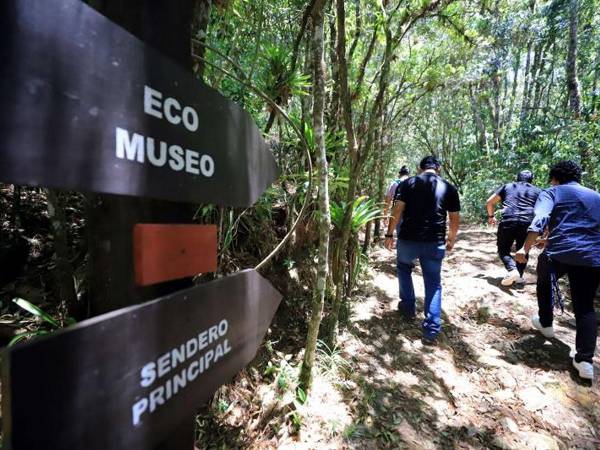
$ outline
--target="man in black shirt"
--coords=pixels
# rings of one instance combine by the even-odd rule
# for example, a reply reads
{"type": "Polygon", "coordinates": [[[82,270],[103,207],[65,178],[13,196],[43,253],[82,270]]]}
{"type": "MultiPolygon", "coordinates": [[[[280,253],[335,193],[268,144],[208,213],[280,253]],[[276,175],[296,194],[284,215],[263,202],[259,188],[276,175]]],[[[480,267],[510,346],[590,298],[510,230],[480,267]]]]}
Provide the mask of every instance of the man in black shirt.
{"type": "Polygon", "coordinates": [[[420,164],[421,174],[404,181],[397,190],[396,201],[388,227],[385,244],[390,251],[393,246],[393,232],[397,225],[397,268],[400,291],[400,299],[399,308],[406,319],[411,320],[415,317],[415,297],[412,279],[412,271],[415,259],[419,259],[423,275],[425,287],[424,312],[425,318],[422,324],[424,344],[434,344],[437,336],[441,329],[441,266],[446,250],[452,250],[458,233],[460,204],[457,189],[439,176],[440,163],[433,155],[423,158],[420,164]],[[448,214],[450,221],[450,230],[446,239],[446,218],[448,214]]]}
{"type": "Polygon", "coordinates": [[[509,286],[516,282],[524,283],[523,274],[527,263],[516,263],[511,255],[512,246],[516,243],[516,249],[520,249],[523,245],[527,236],[529,226],[534,216],[534,207],[541,190],[531,184],[534,175],[528,170],[523,170],[518,174],[516,182],[506,184],[499,188],[487,201],[488,224],[495,225],[494,207],[499,201],[503,203],[502,218],[498,226],[497,241],[498,253],[508,272],[500,283],[505,286],[509,286]]]}

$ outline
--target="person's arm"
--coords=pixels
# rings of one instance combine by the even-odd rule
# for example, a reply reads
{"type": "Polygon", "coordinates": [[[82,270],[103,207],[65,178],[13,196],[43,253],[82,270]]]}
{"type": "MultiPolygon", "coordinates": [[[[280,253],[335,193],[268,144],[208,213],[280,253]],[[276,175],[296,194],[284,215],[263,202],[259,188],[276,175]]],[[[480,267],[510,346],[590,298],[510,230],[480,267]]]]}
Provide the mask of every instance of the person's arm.
{"type": "Polygon", "coordinates": [[[387,232],[385,236],[385,248],[391,250],[393,246],[393,233],[395,229],[401,218],[405,208],[405,203],[399,200],[398,200],[393,208],[391,217],[388,224],[387,232]]]}
{"type": "Polygon", "coordinates": [[[459,227],[460,219],[460,214],[457,210],[457,212],[448,212],[449,220],[449,230],[446,243],[446,250],[451,251],[455,244],[459,227]]]}
{"type": "Polygon", "coordinates": [[[548,225],[550,218],[550,216],[554,208],[554,199],[552,195],[549,191],[543,191],[538,198],[538,199],[534,208],[534,218],[528,229],[528,234],[523,247],[516,252],[515,260],[524,264],[531,248],[535,243],[538,237],[543,234],[548,225]]]}
{"type": "Polygon", "coordinates": [[[495,205],[501,201],[502,201],[502,198],[496,193],[495,193],[487,199],[486,206],[488,218],[488,224],[490,225],[494,225],[496,224],[496,220],[494,214],[495,205]]]}
{"type": "Polygon", "coordinates": [[[515,260],[519,263],[527,263],[527,256],[531,248],[535,243],[540,233],[533,231],[529,231],[526,239],[522,248],[517,251],[515,256],[515,260]]]}

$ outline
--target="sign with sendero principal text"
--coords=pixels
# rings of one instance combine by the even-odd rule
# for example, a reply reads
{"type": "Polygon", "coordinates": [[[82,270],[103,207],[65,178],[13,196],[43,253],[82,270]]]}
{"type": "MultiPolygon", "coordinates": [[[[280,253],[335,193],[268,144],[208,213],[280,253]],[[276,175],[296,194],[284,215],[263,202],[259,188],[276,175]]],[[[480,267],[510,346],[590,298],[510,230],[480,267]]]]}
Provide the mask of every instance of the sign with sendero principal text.
{"type": "Polygon", "coordinates": [[[250,206],[275,179],[278,172],[275,161],[258,128],[244,110],[201,82],[188,71],[144,43],[79,0],[5,0],[0,3],[0,60],[0,180],[4,182],[156,198],[184,202],[202,202],[233,206],[250,206]]]}
{"type": "Polygon", "coordinates": [[[53,335],[16,346],[4,354],[2,394],[3,441],[7,449],[48,450],[125,450],[153,448],[184,420],[191,418],[199,405],[210,398],[218,387],[232,377],[253,359],[280,302],[282,296],[254,270],[247,270],[225,278],[179,292],[145,304],[126,308],[96,317],[60,331],[53,335]]]}

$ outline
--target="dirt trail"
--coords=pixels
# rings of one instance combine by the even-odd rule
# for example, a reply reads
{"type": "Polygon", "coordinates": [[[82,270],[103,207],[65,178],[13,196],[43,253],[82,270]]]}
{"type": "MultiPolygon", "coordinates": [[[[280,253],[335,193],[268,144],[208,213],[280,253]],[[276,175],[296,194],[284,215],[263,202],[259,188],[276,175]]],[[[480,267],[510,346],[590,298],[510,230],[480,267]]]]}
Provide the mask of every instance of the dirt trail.
{"type": "MultiPolygon", "coordinates": [[[[366,284],[354,305],[350,325],[340,339],[338,356],[350,363],[337,368],[343,379],[318,377],[308,405],[303,412],[308,419],[299,440],[289,446],[295,448],[379,448],[512,448],[552,449],[575,448],[600,449],[600,396],[597,376],[593,387],[580,381],[571,368],[569,352],[574,345],[573,315],[568,311],[555,322],[556,339],[546,340],[530,326],[529,317],[536,310],[534,273],[530,266],[526,285],[521,288],[504,288],[499,284],[504,271],[495,253],[495,234],[490,230],[470,229],[461,233],[455,249],[445,260],[443,271],[443,333],[436,348],[422,347],[420,323],[408,324],[402,322],[397,311],[397,285],[393,253],[381,249],[374,252],[372,280],[366,284]]],[[[415,286],[422,311],[423,286],[421,276],[415,276],[415,286]]]]}

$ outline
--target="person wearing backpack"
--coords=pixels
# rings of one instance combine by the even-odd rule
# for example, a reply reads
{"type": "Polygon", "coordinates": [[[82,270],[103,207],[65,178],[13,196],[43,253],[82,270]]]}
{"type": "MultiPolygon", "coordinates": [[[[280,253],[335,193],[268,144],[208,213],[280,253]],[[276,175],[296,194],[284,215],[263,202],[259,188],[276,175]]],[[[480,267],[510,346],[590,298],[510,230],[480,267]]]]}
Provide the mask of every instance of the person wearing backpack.
{"type": "Polygon", "coordinates": [[[426,345],[435,345],[437,336],[441,330],[441,309],[442,297],[441,270],[446,251],[451,251],[456,241],[459,224],[460,201],[457,189],[439,175],[441,167],[439,160],[434,156],[427,156],[420,161],[421,173],[402,182],[397,190],[394,207],[385,238],[385,247],[391,251],[393,247],[393,233],[396,228],[397,235],[397,269],[400,301],[399,310],[407,321],[413,321],[416,316],[415,306],[416,301],[412,277],[412,272],[415,266],[414,261],[418,259],[421,266],[425,286],[424,317],[422,324],[423,337],[422,342],[426,345]],[[447,218],[449,218],[449,229],[447,235],[447,218]]]}
{"type": "Polygon", "coordinates": [[[384,213],[387,218],[388,213],[393,205],[395,196],[399,185],[405,180],[409,177],[409,172],[408,168],[404,164],[401,168],[398,173],[398,178],[394,179],[389,186],[385,196],[384,213]]]}
{"type": "Polygon", "coordinates": [[[507,271],[506,275],[501,281],[502,286],[510,286],[515,282],[521,284],[525,282],[523,276],[527,263],[516,263],[511,254],[513,243],[517,250],[522,247],[527,236],[528,230],[534,215],[534,207],[541,190],[531,184],[533,180],[533,173],[528,170],[523,170],[518,173],[516,182],[506,184],[497,189],[487,201],[488,225],[497,225],[494,213],[494,208],[497,203],[502,202],[503,207],[501,220],[498,225],[497,236],[497,247],[499,256],[507,271]]]}

